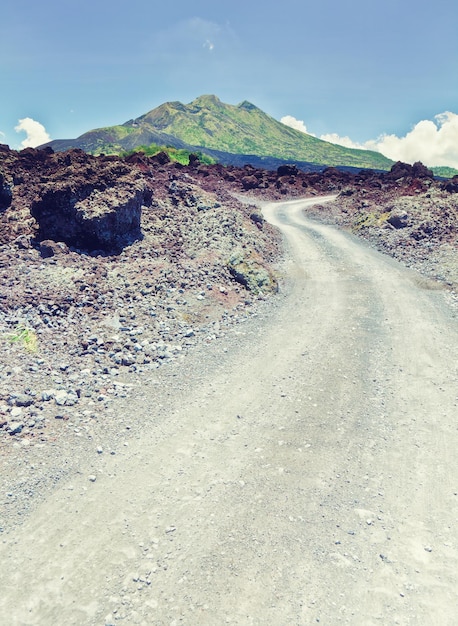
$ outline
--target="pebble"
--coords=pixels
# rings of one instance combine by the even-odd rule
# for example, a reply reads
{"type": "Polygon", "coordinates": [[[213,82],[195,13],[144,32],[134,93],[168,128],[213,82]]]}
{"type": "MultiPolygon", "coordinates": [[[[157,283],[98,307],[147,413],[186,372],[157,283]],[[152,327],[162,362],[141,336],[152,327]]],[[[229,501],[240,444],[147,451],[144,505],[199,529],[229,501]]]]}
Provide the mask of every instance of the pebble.
{"type": "Polygon", "coordinates": [[[17,407],[27,407],[34,403],[32,402],[34,401],[33,397],[27,394],[20,394],[16,396],[15,401],[17,407]]]}
{"type": "Polygon", "coordinates": [[[11,422],[9,425],[9,434],[11,435],[20,434],[24,427],[24,423],[22,422],[11,422]]]}

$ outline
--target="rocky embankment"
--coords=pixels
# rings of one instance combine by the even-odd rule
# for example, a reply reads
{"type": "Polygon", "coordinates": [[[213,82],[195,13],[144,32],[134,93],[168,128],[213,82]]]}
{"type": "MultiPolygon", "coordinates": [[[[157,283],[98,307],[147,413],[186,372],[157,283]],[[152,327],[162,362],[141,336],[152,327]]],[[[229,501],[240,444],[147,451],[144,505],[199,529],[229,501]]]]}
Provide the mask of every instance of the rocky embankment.
{"type": "Polygon", "coordinates": [[[280,199],[325,194],[336,194],[336,201],[322,205],[317,204],[308,210],[309,215],[321,221],[336,225],[364,239],[379,250],[396,258],[432,280],[430,287],[447,288],[455,300],[458,289],[458,177],[448,180],[436,180],[432,172],[420,163],[412,165],[397,162],[389,172],[383,173],[366,170],[354,174],[329,168],[323,172],[306,174],[299,172],[294,166],[279,168],[279,173],[245,170],[245,175],[237,179],[239,189],[254,194],[256,198],[280,199]]]}
{"type": "Polygon", "coordinates": [[[388,174],[374,176],[368,173],[352,177],[340,189],[336,202],[329,206],[314,208],[314,213],[320,220],[327,219],[365,239],[382,252],[394,257],[434,282],[429,282],[430,288],[447,288],[455,299],[458,286],[458,178],[447,181],[435,181],[430,171],[420,164],[413,166],[397,163],[388,174]]]}
{"type": "Polygon", "coordinates": [[[77,149],[63,154],[29,149],[19,152],[0,147],[0,446],[31,446],[58,438],[68,425],[74,430],[88,431],[95,420],[102,422],[115,398],[128,396],[133,380],[183,356],[197,343],[216,341],[233,324],[248,317],[260,301],[278,289],[273,266],[281,253],[281,241],[276,231],[265,222],[256,204],[259,200],[275,200],[336,193],[336,202],[313,208],[313,216],[352,230],[378,247],[452,289],[458,284],[457,252],[458,180],[436,181],[424,166],[398,164],[388,173],[362,172],[356,175],[329,169],[322,173],[302,173],[293,166],[282,166],[276,171],[202,165],[194,158],[187,168],[170,162],[164,153],[148,159],[140,154],[125,160],[114,157],[92,157],[77,149]],[[234,199],[243,193],[248,198],[246,203],[234,199]]]}
{"type": "Polygon", "coordinates": [[[279,255],[279,239],[254,206],[241,204],[227,193],[204,190],[195,171],[169,163],[165,156],[131,164],[111,157],[95,158],[78,151],[62,154],[27,150],[17,153],[4,149],[0,154],[2,201],[0,217],[0,342],[0,446],[19,440],[22,445],[34,445],[59,436],[67,424],[74,428],[89,428],[92,420],[102,420],[114,398],[127,395],[132,380],[178,358],[198,342],[214,342],[230,324],[249,316],[256,303],[278,287],[270,265],[279,255]]]}

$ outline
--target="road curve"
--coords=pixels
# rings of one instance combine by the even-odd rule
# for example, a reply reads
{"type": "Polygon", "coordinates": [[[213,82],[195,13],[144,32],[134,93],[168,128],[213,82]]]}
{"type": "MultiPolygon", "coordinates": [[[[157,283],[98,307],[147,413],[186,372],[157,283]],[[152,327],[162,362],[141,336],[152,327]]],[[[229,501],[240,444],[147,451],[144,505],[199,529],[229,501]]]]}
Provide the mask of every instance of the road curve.
{"type": "Polygon", "coordinates": [[[207,347],[182,365],[173,385],[158,400],[157,381],[151,380],[125,408],[145,424],[117,455],[98,455],[95,483],[82,473],[60,487],[0,543],[0,625],[123,625],[300,625],[317,624],[452,626],[458,622],[458,461],[458,372],[458,336],[455,313],[447,308],[443,294],[430,283],[336,229],[304,218],[305,200],[264,205],[264,216],[283,231],[287,249],[283,301],[265,322],[248,322],[235,343],[233,335],[210,358],[207,347]]]}

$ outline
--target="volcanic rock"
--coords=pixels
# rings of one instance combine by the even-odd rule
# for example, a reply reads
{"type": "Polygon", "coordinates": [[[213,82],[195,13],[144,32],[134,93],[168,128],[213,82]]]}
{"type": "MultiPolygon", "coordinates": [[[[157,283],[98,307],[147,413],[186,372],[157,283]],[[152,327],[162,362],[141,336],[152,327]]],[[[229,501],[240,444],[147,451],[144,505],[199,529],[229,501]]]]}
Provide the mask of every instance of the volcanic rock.
{"type": "Polygon", "coordinates": [[[286,164],[279,166],[277,170],[277,173],[279,177],[286,176],[295,176],[297,175],[299,170],[298,169],[296,165],[292,164],[286,164]]]}
{"type": "Polygon", "coordinates": [[[392,167],[390,171],[386,176],[389,179],[398,180],[402,178],[408,177],[420,179],[427,178],[433,179],[435,174],[420,162],[416,162],[413,166],[402,162],[397,161],[392,167]]]}
{"type": "Polygon", "coordinates": [[[94,188],[83,180],[77,181],[72,180],[52,188],[48,188],[42,196],[31,204],[30,213],[39,222],[38,239],[64,242],[68,245],[90,250],[94,249],[111,250],[123,247],[141,237],[140,223],[142,206],[146,201],[145,185],[134,181],[101,189],[94,188]]]}
{"type": "Polygon", "coordinates": [[[4,210],[10,206],[12,199],[12,195],[11,186],[7,184],[5,180],[4,176],[0,171],[0,211],[4,210]]]}
{"type": "Polygon", "coordinates": [[[444,186],[445,190],[450,193],[458,193],[458,176],[455,176],[447,182],[444,186]]]}
{"type": "Polygon", "coordinates": [[[0,228],[0,243],[14,240],[23,235],[34,234],[38,241],[50,240],[85,250],[117,251],[141,237],[140,223],[142,206],[148,206],[151,202],[152,192],[147,179],[135,164],[129,164],[116,157],[93,157],[80,150],[73,150],[66,153],[54,153],[51,149],[37,150],[30,148],[18,152],[0,149],[0,215],[4,215],[0,228]]]}
{"type": "Polygon", "coordinates": [[[41,257],[44,258],[49,258],[57,255],[64,254],[68,254],[69,250],[66,244],[62,242],[57,242],[50,240],[45,240],[40,242],[39,248],[41,257]]]}
{"type": "Polygon", "coordinates": [[[256,189],[259,185],[259,180],[253,175],[249,175],[251,176],[246,176],[241,179],[241,183],[243,187],[244,190],[249,190],[256,189]]]}

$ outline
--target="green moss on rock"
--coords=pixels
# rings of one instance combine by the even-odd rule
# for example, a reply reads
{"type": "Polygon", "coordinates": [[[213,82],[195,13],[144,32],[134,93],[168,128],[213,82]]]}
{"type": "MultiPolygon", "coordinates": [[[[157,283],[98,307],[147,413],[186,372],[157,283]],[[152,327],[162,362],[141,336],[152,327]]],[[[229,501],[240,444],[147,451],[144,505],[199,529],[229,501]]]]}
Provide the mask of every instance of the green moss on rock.
{"type": "Polygon", "coordinates": [[[241,252],[237,252],[231,256],[228,262],[228,268],[231,274],[236,281],[244,286],[250,291],[256,294],[278,291],[278,283],[272,271],[267,268],[263,265],[253,256],[245,255],[241,252]]]}

